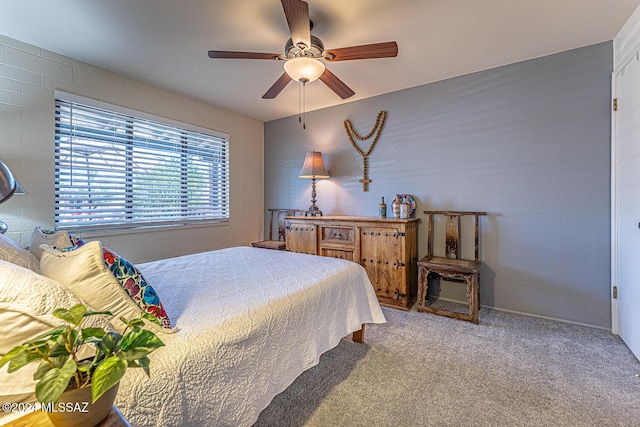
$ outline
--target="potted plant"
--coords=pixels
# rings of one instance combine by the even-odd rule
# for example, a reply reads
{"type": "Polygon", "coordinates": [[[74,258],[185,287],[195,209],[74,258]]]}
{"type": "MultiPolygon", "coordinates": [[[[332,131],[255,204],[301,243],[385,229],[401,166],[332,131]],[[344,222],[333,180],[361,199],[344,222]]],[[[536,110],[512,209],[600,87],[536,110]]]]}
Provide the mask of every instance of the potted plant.
{"type": "Polygon", "coordinates": [[[33,362],[40,362],[33,379],[38,380],[35,391],[37,400],[56,425],[73,426],[71,425],[94,426],[109,414],[116,394],[119,382],[128,367],[140,367],[149,375],[149,354],[164,344],[154,333],[143,328],[145,319],[158,323],[156,317],[143,311],[140,316],[129,320],[120,318],[126,325],[123,334],[94,327],[82,327],[85,317],[111,313],[101,312],[88,312],[84,305],[78,304],[68,309],[60,308],[54,310],[53,315],[67,323],[33,340],[13,348],[0,359],[0,369],[8,362],[8,373],[13,372],[33,362]],[[94,356],[81,360],[80,352],[86,352],[89,346],[95,350],[94,356]]]}

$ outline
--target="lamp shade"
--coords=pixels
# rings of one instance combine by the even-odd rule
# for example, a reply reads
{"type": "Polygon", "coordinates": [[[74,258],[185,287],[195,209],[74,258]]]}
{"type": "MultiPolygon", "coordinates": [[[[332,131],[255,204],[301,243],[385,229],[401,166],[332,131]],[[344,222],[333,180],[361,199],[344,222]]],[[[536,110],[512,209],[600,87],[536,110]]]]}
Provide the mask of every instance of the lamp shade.
{"type": "Polygon", "coordinates": [[[299,178],[329,178],[330,176],[323,162],[322,153],[313,151],[311,152],[307,152],[303,166],[301,172],[300,170],[299,178]]]}
{"type": "Polygon", "coordinates": [[[0,203],[8,199],[12,194],[17,193],[24,193],[24,191],[15,179],[12,174],[8,167],[0,160],[0,203]]]}
{"type": "Polygon", "coordinates": [[[294,80],[307,83],[317,80],[325,71],[325,66],[323,62],[318,59],[302,56],[304,57],[297,57],[287,60],[284,64],[284,71],[294,80]]]}

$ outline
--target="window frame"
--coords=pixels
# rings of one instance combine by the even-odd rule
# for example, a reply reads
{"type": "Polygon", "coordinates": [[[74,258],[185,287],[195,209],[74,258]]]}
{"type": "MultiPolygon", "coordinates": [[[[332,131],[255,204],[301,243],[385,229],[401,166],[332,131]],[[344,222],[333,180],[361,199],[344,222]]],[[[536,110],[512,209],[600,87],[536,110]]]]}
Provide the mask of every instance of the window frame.
{"type": "MultiPolygon", "coordinates": [[[[55,174],[54,181],[55,188],[54,193],[55,200],[54,217],[56,229],[80,232],[88,232],[124,229],[130,230],[163,227],[190,226],[213,224],[228,224],[230,219],[230,163],[229,159],[230,145],[230,136],[226,133],[163,117],[89,98],[61,91],[54,90],[55,103],[54,120],[55,124],[54,139],[55,174]],[[219,202],[213,205],[221,214],[214,214],[212,209],[205,218],[199,218],[194,214],[170,219],[159,217],[152,220],[126,220],[130,208],[132,217],[141,215],[134,212],[133,203],[135,198],[129,177],[125,185],[125,204],[127,210],[117,222],[107,223],[95,223],[79,221],[74,224],[61,219],[60,204],[61,192],[60,188],[61,178],[60,154],[61,136],[70,137],[72,131],[60,132],[59,102],[75,104],[106,111],[106,113],[125,116],[133,123],[150,123],[157,125],[170,127],[172,132],[180,135],[179,139],[181,148],[178,167],[183,174],[188,162],[186,153],[194,149],[187,144],[191,139],[187,136],[189,132],[220,139],[220,159],[216,164],[222,175],[208,191],[212,196],[215,187],[219,202]]],[[[171,203],[182,205],[183,201],[187,199],[189,189],[181,178],[180,190],[176,198],[171,203]]],[[[121,144],[121,149],[129,153],[122,142],[114,142],[105,137],[104,142],[116,145],[121,144]]],[[[128,165],[131,160],[127,154],[117,158],[128,165]]],[[[131,137],[131,147],[137,147],[135,137],[131,137]]],[[[185,212],[182,208],[176,211],[175,208],[167,212],[185,212]]],[[[171,160],[168,149],[166,160],[171,160]]],[[[167,144],[166,148],[172,144],[167,144]]]]}

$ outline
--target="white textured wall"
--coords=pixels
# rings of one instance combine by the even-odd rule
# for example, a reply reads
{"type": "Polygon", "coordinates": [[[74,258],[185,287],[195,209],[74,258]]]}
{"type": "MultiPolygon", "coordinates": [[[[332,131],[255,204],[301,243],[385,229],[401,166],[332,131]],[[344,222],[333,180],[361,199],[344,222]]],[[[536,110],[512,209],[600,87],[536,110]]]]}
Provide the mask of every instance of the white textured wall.
{"type": "MultiPolygon", "coordinates": [[[[481,281],[481,303],[485,306],[610,328],[610,126],[612,44],[608,42],[308,113],[306,131],[301,128],[295,116],[265,123],[265,207],[309,207],[310,181],[297,178],[307,150],[322,151],[332,177],[318,183],[318,206],[327,214],[376,215],[381,195],[389,202],[395,193],[411,193],[418,201],[418,217],[423,219],[419,227],[419,256],[426,255],[426,223],[424,209],[479,210],[491,214],[482,220],[481,258],[484,262],[481,281]],[[370,158],[370,192],[361,191],[362,159],[351,146],[343,128],[343,121],[349,118],[360,135],[368,134],[379,110],[387,110],[388,117],[380,139],[370,158]]],[[[465,293],[454,285],[441,291],[452,290],[451,298],[465,293]]],[[[361,143],[364,152],[370,140],[361,143]]]]}
{"type": "Polygon", "coordinates": [[[202,227],[186,227],[94,235],[89,239],[98,239],[133,262],[137,262],[250,243],[258,239],[263,233],[263,123],[223,109],[167,91],[155,86],[128,78],[0,35],[0,157],[10,168],[28,194],[13,197],[0,206],[0,218],[11,227],[7,235],[27,246],[33,226],[38,225],[53,228],[54,221],[54,88],[149,113],[223,132],[230,134],[230,224],[202,227]]]}

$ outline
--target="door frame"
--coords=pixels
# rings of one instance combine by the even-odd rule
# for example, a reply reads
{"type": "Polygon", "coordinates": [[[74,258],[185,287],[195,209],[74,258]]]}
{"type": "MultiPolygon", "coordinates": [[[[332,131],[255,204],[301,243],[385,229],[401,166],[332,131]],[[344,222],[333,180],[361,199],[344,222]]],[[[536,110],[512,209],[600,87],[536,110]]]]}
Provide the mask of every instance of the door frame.
{"type": "Polygon", "coordinates": [[[617,87],[617,76],[640,48],[640,5],[632,13],[613,40],[613,70],[611,82],[611,107],[611,223],[611,284],[610,289],[612,324],[612,332],[618,335],[620,326],[618,320],[618,302],[614,295],[614,289],[618,284],[618,242],[617,237],[618,225],[617,221],[618,211],[617,176],[617,169],[616,158],[618,146],[617,121],[617,115],[613,107],[613,100],[618,98],[617,87]]]}
{"type": "Polygon", "coordinates": [[[618,211],[617,182],[617,147],[618,143],[617,136],[617,114],[613,107],[613,100],[617,98],[617,78],[618,70],[614,70],[612,74],[611,84],[612,88],[611,129],[611,285],[610,289],[611,307],[611,318],[612,332],[618,336],[619,331],[618,314],[618,305],[614,290],[617,286],[618,282],[618,242],[617,235],[618,225],[617,221],[618,211]]]}

